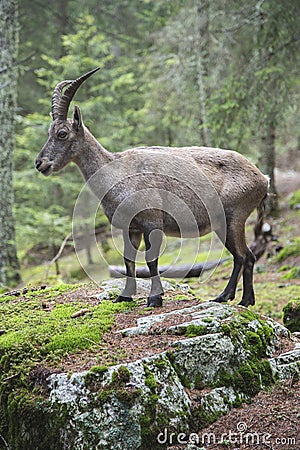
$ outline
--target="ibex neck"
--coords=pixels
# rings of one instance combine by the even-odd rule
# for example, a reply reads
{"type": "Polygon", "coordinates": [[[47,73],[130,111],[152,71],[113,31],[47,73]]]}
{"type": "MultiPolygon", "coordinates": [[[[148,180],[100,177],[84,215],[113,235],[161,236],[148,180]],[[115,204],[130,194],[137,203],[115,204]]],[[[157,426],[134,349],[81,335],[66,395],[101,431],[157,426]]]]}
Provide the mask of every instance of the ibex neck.
{"type": "Polygon", "coordinates": [[[85,127],[85,147],[80,154],[74,161],[78,166],[83,175],[84,179],[87,181],[102,167],[113,159],[113,155],[109,151],[105,150],[102,146],[85,127]]]}

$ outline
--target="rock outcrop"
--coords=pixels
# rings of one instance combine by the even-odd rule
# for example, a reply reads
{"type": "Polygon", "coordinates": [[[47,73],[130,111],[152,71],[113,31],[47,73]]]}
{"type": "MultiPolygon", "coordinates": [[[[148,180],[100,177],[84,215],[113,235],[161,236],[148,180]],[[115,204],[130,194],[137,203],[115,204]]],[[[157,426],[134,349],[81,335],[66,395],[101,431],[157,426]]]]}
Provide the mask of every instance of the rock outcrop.
{"type": "Polygon", "coordinates": [[[172,314],[181,315],[180,324],[170,326],[164,332],[179,337],[173,341],[171,350],[132,362],[108,367],[96,366],[89,371],[74,373],[70,377],[64,373],[52,374],[47,378],[48,390],[47,397],[34,405],[36,412],[30,429],[26,429],[21,416],[19,425],[23,432],[24,448],[59,450],[65,449],[138,450],[153,450],[166,448],[179,437],[191,435],[235,407],[248,400],[262,389],[271,385],[277,380],[281,380],[300,374],[300,345],[291,340],[289,330],[270,319],[258,315],[242,307],[236,307],[210,302],[206,302],[179,310],[138,318],[136,326],[120,331],[125,336],[157,333],[159,322],[164,323],[172,314]],[[289,350],[285,352],[280,351],[288,342],[289,350]]]}

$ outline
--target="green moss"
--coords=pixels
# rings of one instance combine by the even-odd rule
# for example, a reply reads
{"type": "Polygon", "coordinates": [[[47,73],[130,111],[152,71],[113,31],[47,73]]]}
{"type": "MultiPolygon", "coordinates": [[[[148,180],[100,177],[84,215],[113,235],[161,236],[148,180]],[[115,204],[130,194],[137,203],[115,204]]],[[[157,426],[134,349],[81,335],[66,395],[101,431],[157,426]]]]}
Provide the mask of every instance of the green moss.
{"type": "Polygon", "coordinates": [[[96,366],[98,365],[94,366],[90,369],[89,373],[94,374],[98,376],[103,377],[103,375],[107,372],[108,368],[107,366],[96,366]]]}
{"type": "Polygon", "coordinates": [[[194,408],[193,412],[193,416],[191,422],[191,429],[192,429],[198,432],[199,428],[200,430],[204,428],[205,428],[219,419],[224,413],[220,411],[216,411],[212,412],[207,409],[205,409],[201,406],[199,406],[194,408]]]}
{"type": "Polygon", "coordinates": [[[119,368],[112,373],[112,381],[111,383],[117,387],[121,386],[129,382],[130,380],[130,373],[129,369],[125,366],[121,365],[119,368]]]}
{"type": "Polygon", "coordinates": [[[189,379],[189,377],[185,372],[183,368],[176,363],[175,358],[173,352],[169,351],[167,352],[167,356],[170,362],[181,382],[184,387],[191,388],[191,383],[189,379]]]}
{"type": "Polygon", "coordinates": [[[117,389],[114,393],[115,397],[121,402],[128,407],[131,408],[134,404],[136,400],[141,394],[141,389],[130,387],[131,388],[123,389],[117,389]]]}
{"type": "Polygon", "coordinates": [[[156,388],[157,386],[157,382],[155,380],[154,375],[150,372],[148,372],[145,380],[145,384],[148,388],[152,390],[156,388]]]}
{"type": "Polygon", "coordinates": [[[300,299],[296,299],[291,301],[283,308],[283,322],[286,327],[292,332],[300,331],[300,299]]]}
{"type": "Polygon", "coordinates": [[[94,391],[99,389],[100,385],[100,384],[103,379],[104,374],[108,372],[108,367],[106,366],[93,366],[85,376],[84,381],[85,379],[85,385],[89,388],[94,391]]]}
{"type": "Polygon", "coordinates": [[[210,317],[204,317],[202,320],[203,322],[208,323],[212,323],[213,321],[214,320],[210,317]]]}
{"type": "Polygon", "coordinates": [[[231,372],[223,370],[218,374],[218,379],[217,386],[233,387],[242,393],[250,397],[256,395],[263,387],[267,387],[271,385],[275,382],[270,365],[268,360],[259,360],[251,359],[243,364],[237,369],[231,372]]]}
{"type": "Polygon", "coordinates": [[[233,339],[240,341],[244,341],[244,344],[255,357],[265,357],[269,346],[270,346],[274,335],[274,329],[269,325],[257,314],[250,310],[246,310],[238,313],[234,316],[234,320],[230,322],[222,323],[219,330],[233,339]],[[255,323],[256,330],[254,333],[252,323],[255,323]]]}
{"type": "Polygon", "coordinates": [[[2,319],[1,327],[6,332],[0,336],[0,357],[10,349],[18,347],[30,342],[33,348],[37,350],[39,354],[38,359],[51,361],[52,356],[57,363],[57,355],[61,357],[65,354],[74,352],[80,349],[87,349],[100,342],[102,334],[110,329],[114,322],[114,313],[133,307],[129,303],[117,304],[106,302],[96,305],[81,301],[68,300],[68,303],[61,303],[58,298],[74,286],[62,285],[57,287],[29,293],[23,296],[21,301],[12,296],[1,297],[0,312],[2,319]],[[89,313],[80,317],[72,318],[73,314],[84,308],[89,310],[89,313]]]}
{"type": "Polygon", "coordinates": [[[206,327],[202,325],[199,325],[189,324],[185,331],[185,335],[190,338],[191,337],[199,336],[207,334],[207,329],[206,327]]]}
{"type": "Polygon", "coordinates": [[[130,381],[130,372],[127,367],[122,365],[116,370],[112,372],[111,378],[111,382],[100,388],[97,396],[97,400],[100,405],[102,405],[107,402],[113,397],[120,401],[126,408],[131,408],[141,393],[141,390],[137,388],[127,385],[130,381]]]}
{"type": "Polygon", "coordinates": [[[141,430],[142,444],[141,449],[145,450],[153,447],[150,447],[158,444],[155,437],[159,431],[157,420],[157,414],[156,409],[157,401],[159,397],[158,392],[158,386],[156,382],[152,373],[146,364],[144,365],[145,377],[146,375],[145,382],[146,386],[150,389],[150,393],[148,397],[147,402],[144,406],[144,413],[140,417],[140,424],[141,430]]]}
{"type": "Polygon", "coordinates": [[[281,262],[291,256],[299,256],[300,254],[300,238],[296,238],[294,241],[287,244],[286,245],[278,254],[276,258],[277,262],[281,262]]]}
{"type": "Polygon", "coordinates": [[[291,266],[287,264],[282,265],[279,269],[278,267],[277,272],[281,272],[286,271],[291,269],[291,266]]]}
{"type": "Polygon", "coordinates": [[[201,372],[199,371],[198,371],[195,377],[194,384],[194,388],[197,389],[203,389],[205,387],[205,383],[203,383],[203,377],[201,372]]]}
{"type": "Polygon", "coordinates": [[[154,361],[154,365],[160,370],[162,370],[167,369],[165,368],[169,366],[169,365],[167,361],[163,359],[157,359],[154,361]]]}
{"type": "Polygon", "coordinates": [[[172,299],[175,301],[180,301],[188,299],[186,298],[188,297],[184,294],[177,294],[173,296],[172,295],[172,299]]]}
{"type": "Polygon", "coordinates": [[[218,374],[215,386],[234,387],[237,391],[250,397],[256,394],[263,387],[267,387],[275,382],[270,365],[266,357],[270,346],[274,337],[274,329],[255,313],[249,310],[243,311],[235,316],[233,321],[220,324],[220,331],[231,338],[233,343],[238,347],[243,346],[248,354],[247,360],[236,369],[231,371],[222,369],[218,374]]]}
{"type": "Polygon", "coordinates": [[[244,324],[254,320],[258,319],[259,316],[254,312],[248,309],[243,309],[238,315],[240,322],[244,324]]]}
{"type": "Polygon", "coordinates": [[[220,330],[224,335],[229,336],[231,335],[232,330],[229,324],[227,323],[222,323],[220,327],[220,330]]]}
{"type": "Polygon", "coordinates": [[[246,331],[246,339],[247,345],[251,347],[251,351],[258,355],[263,356],[261,355],[265,353],[265,349],[264,347],[261,339],[258,333],[256,333],[252,331],[248,331],[247,333],[246,331]]]}
{"type": "MultiPolygon", "coordinates": [[[[18,450],[27,450],[33,448],[37,450],[43,450],[46,448],[51,448],[51,450],[60,450],[63,444],[59,438],[62,434],[62,430],[65,429],[70,418],[66,410],[62,404],[58,412],[54,410],[50,413],[44,398],[33,393],[24,388],[21,388],[6,395],[2,391],[1,396],[1,404],[6,403],[6,408],[1,410],[0,431],[0,435],[5,437],[6,441],[10,444],[10,448],[18,450]],[[31,424],[35,424],[34,428],[31,424]]],[[[73,445],[72,436],[69,436],[69,445],[73,445]]]]}

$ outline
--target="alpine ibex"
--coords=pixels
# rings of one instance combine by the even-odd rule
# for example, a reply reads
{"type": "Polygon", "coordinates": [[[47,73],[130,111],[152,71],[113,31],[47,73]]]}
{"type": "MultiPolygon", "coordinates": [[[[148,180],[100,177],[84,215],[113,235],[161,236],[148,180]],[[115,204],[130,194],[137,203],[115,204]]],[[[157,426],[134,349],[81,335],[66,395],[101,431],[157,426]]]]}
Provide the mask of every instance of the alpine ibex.
{"type": "Polygon", "coordinates": [[[76,163],[90,187],[100,200],[105,213],[112,224],[123,230],[124,246],[124,259],[127,277],[125,287],[116,301],[131,301],[136,291],[135,270],[135,262],[137,251],[143,235],[146,250],[145,255],[151,278],[151,288],[147,305],[153,307],[162,306],[163,289],[158,272],[158,258],[163,234],[180,237],[185,236],[197,237],[215,231],[233,256],[234,266],[230,279],[224,290],[214,301],[221,302],[234,299],[238,280],[243,274],[243,296],[240,304],[244,306],[253,305],[255,301],[253,286],[253,269],[255,257],[246,244],[245,235],[245,221],[255,208],[262,214],[264,201],[267,195],[268,180],[255,166],[239,153],[232,151],[213,148],[197,147],[174,148],[170,147],[144,147],[134,148],[118,153],[110,153],[100,144],[84,125],[79,107],[75,105],[72,119],[67,118],[69,106],[77,90],[84,81],[100,68],[97,68],[72,81],[62,81],[55,87],[52,97],[52,123],[50,127],[48,140],[35,161],[36,169],[46,176],[58,171],[71,161],[76,163]]]}

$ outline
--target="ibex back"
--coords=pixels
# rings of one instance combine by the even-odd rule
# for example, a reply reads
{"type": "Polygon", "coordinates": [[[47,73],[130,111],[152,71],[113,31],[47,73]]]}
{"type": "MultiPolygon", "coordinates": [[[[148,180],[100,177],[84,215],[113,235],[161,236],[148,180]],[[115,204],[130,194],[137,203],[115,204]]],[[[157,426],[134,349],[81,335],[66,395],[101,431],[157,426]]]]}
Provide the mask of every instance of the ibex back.
{"type": "Polygon", "coordinates": [[[268,180],[257,168],[242,155],[233,151],[202,147],[145,147],[135,148],[119,153],[110,153],[100,144],[84,125],[79,107],[75,105],[72,119],[67,118],[70,103],[80,85],[99,69],[95,69],[72,81],[63,81],[55,87],[52,97],[52,123],[50,127],[48,140],[36,159],[36,168],[46,176],[61,169],[70,162],[76,162],[84,178],[101,201],[105,213],[112,224],[123,230],[124,244],[124,260],[126,268],[126,281],[124,289],[116,301],[130,301],[136,292],[135,269],[135,261],[138,248],[143,236],[146,250],[145,255],[151,278],[151,289],[148,299],[147,305],[152,307],[161,306],[163,290],[158,271],[158,259],[163,234],[175,236],[188,236],[197,237],[215,231],[232,255],[234,264],[232,273],[225,290],[214,299],[219,303],[234,299],[238,280],[243,274],[243,293],[240,305],[246,306],[255,304],[253,285],[253,269],[255,258],[246,244],[245,233],[245,221],[256,207],[261,211],[268,188],[268,180]]]}

